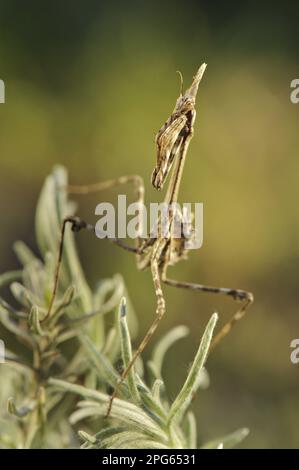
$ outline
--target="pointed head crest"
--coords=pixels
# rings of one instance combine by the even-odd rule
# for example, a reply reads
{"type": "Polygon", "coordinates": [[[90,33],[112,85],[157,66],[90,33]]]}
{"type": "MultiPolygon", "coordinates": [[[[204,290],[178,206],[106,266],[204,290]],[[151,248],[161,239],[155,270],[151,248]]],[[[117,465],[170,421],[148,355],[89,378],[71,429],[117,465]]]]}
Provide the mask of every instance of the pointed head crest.
{"type": "Polygon", "coordinates": [[[202,78],[204,73],[207,66],[206,62],[205,64],[204,62],[199,68],[196,74],[193,78],[192,84],[191,85],[189,89],[187,90],[186,91],[185,95],[190,95],[188,96],[192,97],[195,101],[198,90],[199,84],[202,78]]]}
{"type": "Polygon", "coordinates": [[[192,82],[189,88],[183,94],[183,79],[181,74],[179,71],[181,78],[181,92],[176,102],[175,110],[173,111],[179,112],[184,109],[190,105],[190,102],[194,106],[198,90],[199,84],[200,83],[206,68],[208,64],[204,63],[199,67],[197,72],[193,78],[192,82]]]}

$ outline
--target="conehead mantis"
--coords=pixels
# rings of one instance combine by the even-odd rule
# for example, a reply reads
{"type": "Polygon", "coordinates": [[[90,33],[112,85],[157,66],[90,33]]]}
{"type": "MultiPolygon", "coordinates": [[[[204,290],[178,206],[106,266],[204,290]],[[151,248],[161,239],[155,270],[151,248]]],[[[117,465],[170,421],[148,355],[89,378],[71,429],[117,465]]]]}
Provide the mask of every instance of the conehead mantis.
{"type": "MultiPolygon", "coordinates": [[[[229,332],[235,323],[243,317],[248,308],[253,302],[253,294],[245,290],[221,287],[217,287],[194,283],[178,281],[167,276],[168,267],[186,258],[186,242],[193,236],[192,231],[187,235],[183,235],[179,238],[173,238],[173,225],[181,218],[173,209],[168,220],[169,228],[166,232],[158,230],[153,237],[151,232],[145,239],[138,235],[134,247],[126,244],[121,240],[116,238],[110,240],[115,244],[135,254],[137,267],[140,270],[151,269],[156,301],[156,313],[153,321],[133,355],[132,360],[122,374],[120,380],[111,397],[107,412],[108,416],[119,387],[126,378],[131,368],[150,340],[167,309],[162,288],[163,283],[175,287],[199,291],[226,295],[242,303],[239,309],[215,336],[211,345],[211,350],[229,332]]],[[[171,174],[164,202],[172,207],[177,201],[185,161],[191,139],[192,139],[196,115],[195,106],[199,86],[207,65],[202,64],[193,78],[191,85],[185,92],[181,91],[171,115],[158,132],[156,136],[157,159],[151,178],[152,186],[161,191],[169,174],[171,174]]],[[[137,175],[129,175],[110,180],[88,185],[70,186],[66,188],[69,193],[86,194],[111,188],[119,185],[132,184],[135,189],[138,203],[143,204],[144,200],[144,187],[142,178],[137,175]]],[[[61,230],[58,258],[55,271],[54,286],[46,318],[50,316],[57,292],[59,277],[59,271],[62,259],[63,243],[66,225],[70,224],[74,232],[84,229],[95,231],[94,226],[77,217],[72,216],[64,219],[61,230]]],[[[159,218],[157,224],[162,223],[159,218]]],[[[94,316],[92,312],[88,317],[94,316]]]]}

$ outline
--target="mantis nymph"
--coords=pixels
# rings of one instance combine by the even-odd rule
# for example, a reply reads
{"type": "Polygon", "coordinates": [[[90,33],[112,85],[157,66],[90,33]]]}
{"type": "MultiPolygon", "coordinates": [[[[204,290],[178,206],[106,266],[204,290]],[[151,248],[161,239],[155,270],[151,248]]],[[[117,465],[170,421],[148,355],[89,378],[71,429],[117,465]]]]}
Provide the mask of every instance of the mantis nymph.
{"type": "MultiPolygon", "coordinates": [[[[166,310],[166,306],[162,288],[163,283],[174,287],[227,295],[243,303],[238,310],[216,335],[211,345],[211,349],[229,332],[234,324],[243,317],[247,309],[253,302],[253,296],[250,292],[238,289],[210,286],[188,282],[182,282],[168,278],[167,271],[169,266],[175,264],[182,259],[186,258],[186,242],[193,236],[192,231],[187,235],[182,235],[179,239],[172,236],[172,228],[180,216],[173,210],[168,220],[169,228],[165,236],[165,229],[162,236],[159,229],[154,238],[151,233],[145,239],[138,236],[134,247],[129,246],[119,239],[112,239],[114,243],[131,252],[135,253],[138,270],[151,269],[157,303],[155,317],[146,334],[134,353],[131,361],[127,368],[122,372],[121,378],[111,397],[107,412],[108,416],[119,386],[123,382],[138,356],[144,349],[156,330],[166,310]]],[[[172,207],[177,201],[185,161],[192,136],[196,114],[195,105],[199,85],[206,68],[206,64],[202,64],[193,79],[191,85],[185,92],[181,91],[171,115],[156,135],[157,158],[151,181],[156,190],[161,190],[173,166],[164,202],[172,207]]],[[[69,193],[85,194],[102,190],[125,184],[133,184],[137,194],[137,200],[142,205],[144,200],[144,187],[142,178],[136,175],[131,175],[89,185],[66,187],[69,193]]],[[[53,291],[47,315],[50,317],[57,290],[66,224],[70,223],[73,231],[78,231],[84,228],[94,231],[95,227],[76,217],[67,217],[63,222],[53,291]]]]}

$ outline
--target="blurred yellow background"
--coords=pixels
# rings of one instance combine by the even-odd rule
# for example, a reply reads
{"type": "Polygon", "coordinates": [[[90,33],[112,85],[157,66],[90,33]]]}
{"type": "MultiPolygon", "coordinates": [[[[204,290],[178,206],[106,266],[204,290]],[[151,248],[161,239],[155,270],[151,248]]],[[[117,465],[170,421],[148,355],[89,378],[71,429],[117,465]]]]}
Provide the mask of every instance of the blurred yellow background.
{"type": "MultiPolygon", "coordinates": [[[[0,211],[1,217],[0,272],[18,267],[11,248],[13,240],[22,239],[34,249],[34,211],[41,184],[55,163],[62,163],[68,168],[71,183],[87,183],[132,173],[139,173],[146,180],[146,202],[161,200],[149,183],[156,156],[154,136],[172,110],[179,91],[178,69],[182,72],[187,86],[198,66],[206,60],[208,67],[199,90],[194,138],[189,151],[180,194],[181,202],[204,202],[204,244],[201,249],[190,253],[189,260],[170,270],[171,276],[182,280],[247,289],[254,292],[256,301],[248,315],[211,355],[207,365],[211,378],[210,388],[199,393],[194,402],[201,442],[247,425],[251,432],[242,447],[299,447],[299,368],[290,362],[290,341],[299,337],[298,305],[299,223],[298,210],[299,138],[298,127],[299,107],[290,102],[290,82],[299,75],[296,53],[297,29],[292,3],[279,8],[273,4],[253,7],[253,2],[226,2],[218,6],[205,2],[151,1],[112,2],[49,2],[2,0],[0,10],[0,77],[6,83],[6,103],[0,106],[0,211]]],[[[153,342],[173,325],[184,324],[191,328],[190,339],[180,342],[169,355],[165,375],[174,396],[182,383],[205,326],[213,311],[218,311],[222,323],[237,307],[231,299],[169,288],[165,288],[168,311],[153,342]]],[[[90,283],[118,272],[123,274],[140,321],[140,339],[154,315],[155,301],[150,273],[138,273],[132,256],[86,233],[78,234],[81,257],[90,283]]],[[[91,222],[95,222],[94,208],[99,201],[115,200],[117,190],[79,200],[79,213],[91,222]]]]}

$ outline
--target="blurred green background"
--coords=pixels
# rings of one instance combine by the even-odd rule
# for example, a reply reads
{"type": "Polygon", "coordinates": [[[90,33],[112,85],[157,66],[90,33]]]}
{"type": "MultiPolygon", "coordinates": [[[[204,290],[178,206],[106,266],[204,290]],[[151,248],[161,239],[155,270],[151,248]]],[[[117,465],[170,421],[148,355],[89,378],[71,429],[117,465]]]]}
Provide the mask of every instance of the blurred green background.
{"type": "MultiPolygon", "coordinates": [[[[210,357],[208,365],[212,385],[196,397],[193,408],[197,411],[201,442],[246,425],[252,430],[242,447],[299,447],[299,368],[290,362],[290,341],[299,337],[298,305],[299,225],[298,208],[299,140],[298,127],[299,107],[290,102],[290,82],[299,75],[297,56],[298,33],[295,3],[237,2],[147,1],[111,2],[89,1],[30,1],[0,0],[0,77],[6,83],[6,103],[0,106],[0,209],[1,218],[0,261],[1,272],[18,266],[11,249],[14,239],[22,239],[34,248],[34,211],[41,184],[56,162],[67,166],[72,183],[87,183],[136,172],[145,179],[147,202],[161,200],[149,183],[155,159],[154,135],[172,110],[179,91],[178,69],[182,71],[187,86],[199,64],[206,60],[208,66],[199,94],[195,135],[190,147],[180,194],[181,201],[204,202],[204,245],[199,251],[191,252],[188,260],[171,269],[170,274],[178,279],[247,289],[254,292],[256,301],[250,312],[210,357]]],[[[218,311],[222,323],[237,307],[231,299],[165,288],[168,310],[155,339],[173,326],[184,323],[191,329],[190,340],[181,341],[170,354],[165,373],[174,397],[181,384],[211,312],[218,311]]],[[[132,255],[82,232],[78,237],[82,261],[91,284],[116,272],[123,274],[140,320],[140,339],[154,315],[155,301],[150,273],[137,273],[132,255]]],[[[79,213],[94,222],[94,208],[99,201],[115,200],[117,191],[80,199],[79,213]]]]}

